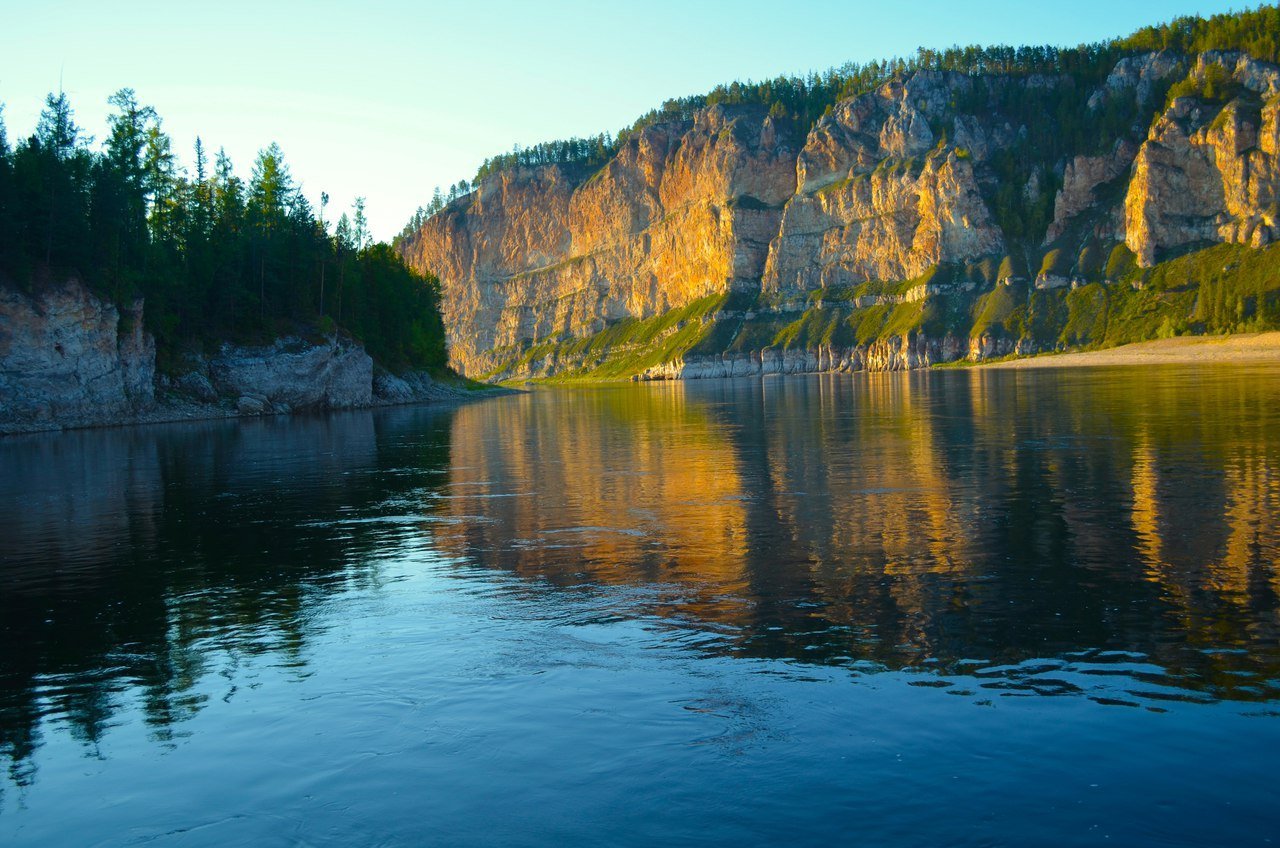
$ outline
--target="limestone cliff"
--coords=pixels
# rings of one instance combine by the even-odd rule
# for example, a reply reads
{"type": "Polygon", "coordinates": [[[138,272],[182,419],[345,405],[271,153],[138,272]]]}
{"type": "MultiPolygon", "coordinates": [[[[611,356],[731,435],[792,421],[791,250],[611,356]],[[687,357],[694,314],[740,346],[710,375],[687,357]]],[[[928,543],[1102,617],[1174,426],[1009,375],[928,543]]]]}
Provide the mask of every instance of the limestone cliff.
{"type": "Polygon", "coordinates": [[[1206,85],[1211,69],[1221,69],[1240,92],[1223,107],[1194,96],[1177,97],[1154,123],[1136,159],[1125,202],[1126,242],[1144,265],[1153,265],[1160,250],[1210,242],[1228,242],[1258,247],[1270,243],[1277,234],[1277,156],[1280,151],[1280,69],[1239,54],[1215,53],[1200,56],[1188,79],[1199,87],[1206,85]]]}
{"type": "MultiPolygon", "coordinates": [[[[756,105],[710,106],[684,120],[656,123],[633,133],[601,168],[564,164],[501,170],[437,214],[400,247],[409,264],[441,278],[451,363],[467,375],[496,378],[574,374],[663,377],[799,370],[894,369],[965,357],[976,359],[1080,344],[1080,330],[1062,323],[1095,296],[1074,296],[1080,286],[1115,284],[1132,264],[1145,269],[1184,251],[1225,243],[1260,248],[1274,241],[1280,220],[1280,69],[1234,52],[1187,57],[1164,52],[1125,57],[1087,89],[1076,76],[912,72],[839,102],[807,130],[756,105]],[[1054,124],[1069,105],[1082,128],[1067,147],[1054,124]],[[811,309],[837,300],[839,321],[811,309]],[[921,287],[918,280],[941,272],[941,286],[921,287]],[[1037,292],[1059,290],[1052,303],[1036,303],[1037,292]]],[[[1240,315],[1265,313],[1266,298],[1241,304],[1240,315]]],[[[1170,325],[1186,326],[1205,310],[1190,307],[1170,325]]]]}
{"type": "Polygon", "coordinates": [[[412,266],[432,269],[444,282],[443,312],[453,361],[476,375],[492,368],[492,351],[550,337],[585,336],[625,317],[648,317],[734,287],[759,287],[769,243],[777,231],[782,204],[792,194],[797,140],[760,109],[715,107],[701,112],[694,121],[654,125],[630,140],[602,170],[588,177],[562,165],[503,172],[483,184],[478,191],[431,219],[404,250],[412,266]]]}
{"type": "Polygon", "coordinates": [[[38,422],[66,420],[106,419],[149,408],[154,402],[155,345],[143,328],[141,301],[122,311],[88,291],[73,279],[30,296],[0,285],[0,420],[38,422]]]}
{"type": "Polygon", "coordinates": [[[1003,238],[981,196],[973,161],[975,151],[979,161],[1009,135],[998,128],[989,135],[983,127],[954,113],[949,104],[972,88],[972,81],[962,75],[921,72],[902,83],[889,83],[873,94],[839,103],[830,116],[817,122],[796,162],[796,194],[787,202],[780,230],[772,245],[762,288],[768,292],[799,294],[822,288],[880,280],[910,280],[936,264],[1003,253],[1003,238]],[[969,141],[970,147],[951,146],[935,136],[930,124],[953,120],[957,138],[969,141]]]}
{"type": "Polygon", "coordinates": [[[124,423],[267,414],[313,409],[337,409],[444,399],[461,394],[419,372],[394,375],[376,368],[373,360],[356,341],[338,336],[317,341],[286,337],[266,346],[223,345],[212,355],[187,355],[166,374],[156,372],[156,344],[144,327],[144,304],[140,299],[121,310],[72,278],[59,284],[40,284],[30,293],[0,283],[0,433],[124,423]]]}

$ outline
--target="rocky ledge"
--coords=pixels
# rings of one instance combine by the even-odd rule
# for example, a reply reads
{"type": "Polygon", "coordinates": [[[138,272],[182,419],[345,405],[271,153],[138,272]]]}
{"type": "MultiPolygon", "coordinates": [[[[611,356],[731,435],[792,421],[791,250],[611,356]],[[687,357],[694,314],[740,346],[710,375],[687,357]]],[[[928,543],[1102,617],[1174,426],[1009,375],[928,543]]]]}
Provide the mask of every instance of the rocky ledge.
{"type": "Polygon", "coordinates": [[[392,374],[380,369],[357,341],[336,335],[314,341],[292,336],[265,346],[222,345],[212,356],[188,355],[172,375],[157,372],[155,340],[144,329],[142,300],[120,309],[73,279],[28,293],[0,283],[0,433],[177,420],[261,415],[461,399],[472,394],[441,384],[423,372],[392,374]]]}

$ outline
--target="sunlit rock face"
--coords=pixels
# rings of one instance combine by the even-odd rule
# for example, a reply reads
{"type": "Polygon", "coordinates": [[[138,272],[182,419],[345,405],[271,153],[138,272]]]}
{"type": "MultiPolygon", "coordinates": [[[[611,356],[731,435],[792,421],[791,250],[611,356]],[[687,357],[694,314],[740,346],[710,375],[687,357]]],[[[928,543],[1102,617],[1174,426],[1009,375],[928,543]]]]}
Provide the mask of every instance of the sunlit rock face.
{"type": "Polygon", "coordinates": [[[1107,186],[1128,176],[1138,152],[1138,146],[1126,139],[1117,140],[1110,153],[1092,156],[1078,155],[1065,165],[1061,188],[1055,197],[1054,216],[1045,236],[1044,245],[1049,246],[1067,233],[1071,225],[1082,216],[1092,212],[1102,212],[1103,223],[1096,225],[1096,233],[1106,241],[1123,242],[1125,233],[1123,209],[1114,206],[1110,208],[1100,202],[1100,195],[1107,186]]]}
{"type": "MultiPolygon", "coordinates": [[[[969,268],[1011,256],[1035,278],[1042,255],[1054,248],[1069,260],[1051,277],[1065,289],[1079,282],[1075,259],[1089,242],[1102,254],[1125,244],[1144,268],[1179,250],[1225,242],[1259,248],[1274,241],[1280,226],[1280,68],[1234,53],[1207,53],[1194,58],[1163,52],[1125,58],[1090,92],[1068,76],[987,76],[919,71],[838,103],[807,132],[754,106],[712,106],[687,121],[655,125],[635,133],[600,170],[558,164],[500,172],[429,220],[401,249],[410,265],[441,277],[452,365],[470,376],[547,377],[583,366],[583,358],[562,350],[515,363],[511,352],[590,337],[626,319],[649,319],[715,294],[738,293],[771,309],[802,308],[820,292],[863,284],[913,280],[940,266],[969,268]],[[1011,157],[1027,156],[1028,133],[1054,117],[1006,118],[1000,103],[1046,100],[1054,93],[1072,92],[1087,118],[1116,136],[1089,140],[1087,149],[1041,166],[1015,193],[1042,202],[1047,215],[1034,232],[1013,234],[1001,179],[1011,157]],[[1132,126],[1103,119],[1120,106],[1139,116],[1132,126]]],[[[683,358],[681,350],[635,371],[656,378],[798,370],[893,369],[958,358],[986,358],[1025,350],[955,320],[943,330],[897,327],[853,349],[772,354],[769,338],[721,347],[713,357],[683,358]]],[[[990,290],[998,281],[986,273],[980,284],[990,290]]]]}
{"type": "Polygon", "coordinates": [[[1221,108],[1195,97],[1177,97],[1155,121],[1137,157],[1125,202],[1126,242],[1144,266],[1154,264],[1158,250],[1205,243],[1227,242],[1258,247],[1271,243],[1277,234],[1277,155],[1280,144],[1280,68],[1234,53],[1207,53],[1199,57],[1189,77],[1202,85],[1213,68],[1220,68],[1244,91],[1221,108]]]}
{"type": "Polygon", "coordinates": [[[871,94],[844,101],[814,127],[797,159],[797,191],[787,204],[778,237],[773,244],[762,286],[765,291],[796,295],[828,286],[855,284],[869,280],[900,280],[913,278],[941,262],[959,261],[1002,252],[1003,238],[981,196],[973,162],[1012,140],[1008,128],[988,129],[954,114],[951,104],[973,86],[970,78],[961,75],[921,72],[902,83],[890,83],[871,94]],[[951,124],[956,138],[971,146],[950,145],[934,135],[931,125],[951,124]]]}
{"type": "Polygon", "coordinates": [[[486,371],[488,351],[534,339],[584,336],[624,317],[648,317],[734,287],[758,287],[771,238],[776,234],[783,202],[793,193],[797,140],[758,107],[715,107],[700,112],[693,121],[655,125],[633,136],[604,168],[588,177],[560,165],[510,170],[488,179],[478,191],[431,219],[403,250],[412,265],[438,274],[443,281],[445,318],[453,364],[470,375],[486,371]]]}

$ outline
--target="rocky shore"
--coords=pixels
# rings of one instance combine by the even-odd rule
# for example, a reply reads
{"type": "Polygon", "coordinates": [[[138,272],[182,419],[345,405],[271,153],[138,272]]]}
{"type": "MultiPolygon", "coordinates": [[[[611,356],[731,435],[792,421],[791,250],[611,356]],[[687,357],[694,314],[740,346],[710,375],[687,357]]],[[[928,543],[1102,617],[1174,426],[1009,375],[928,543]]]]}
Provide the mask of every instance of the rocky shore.
{"type": "Polygon", "coordinates": [[[142,301],[120,308],[90,291],[75,279],[29,293],[0,284],[0,434],[98,426],[277,414],[466,399],[479,393],[443,384],[422,372],[394,374],[381,370],[357,341],[336,335],[314,340],[288,336],[263,347],[224,343],[211,355],[189,355],[167,373],[157,371],[155,341],[144,329],[142,301]]]}

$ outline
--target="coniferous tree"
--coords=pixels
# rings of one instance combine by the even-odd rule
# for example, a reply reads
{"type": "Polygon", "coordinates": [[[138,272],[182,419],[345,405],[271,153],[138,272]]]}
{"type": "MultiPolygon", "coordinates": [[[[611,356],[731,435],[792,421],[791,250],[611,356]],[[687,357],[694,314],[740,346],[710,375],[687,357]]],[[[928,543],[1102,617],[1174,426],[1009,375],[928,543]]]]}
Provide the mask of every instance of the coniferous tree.
{"type": "Polygon", "coordinates": [[[364,250],[368,234],[367,221],[365,214],[365,197],[357,197],[354,202],[352,223],[355,251],[364,250]]]}
{"type": "Polygon", "coordinates": [[[439,290],[429,280],[408,271],[389,248],[371,251],[363,198],[356,205],[357,227],[345,215],[335,236],[328,235],[322,216],[329,197],[322,193],[320,219],[292,177],[278,145],[271,144],[260,152],[247,185],[238,177],[225,151],[218,151],[211,168],[203,139],[196,140],[192,175],[183,170],[154,110],[140,103],[134,91],[123,88],[110,97],[109,131],[99,153],[92,152],[65,94],[50,94],[35,132],[13,149],[0,121],[0,277],[25,288],[41,281],[77,277],[119,303],[145,297],[145,317],[161,348],[170,352],[219,339],[262,340],[286,332],[350,332],[358,337],[383,366],[443,366],[442,346],[434,345],[432,318],[406,323],[405,309],[438,311],[439,290]],[[339,268],[337,321],[331,320],[325,281],[330,264],[339,268]],[[343,284],[355,281],[353,301],[342,304],[343,284]]]}

